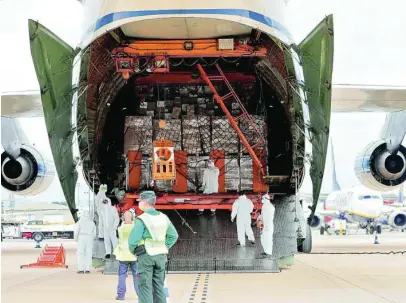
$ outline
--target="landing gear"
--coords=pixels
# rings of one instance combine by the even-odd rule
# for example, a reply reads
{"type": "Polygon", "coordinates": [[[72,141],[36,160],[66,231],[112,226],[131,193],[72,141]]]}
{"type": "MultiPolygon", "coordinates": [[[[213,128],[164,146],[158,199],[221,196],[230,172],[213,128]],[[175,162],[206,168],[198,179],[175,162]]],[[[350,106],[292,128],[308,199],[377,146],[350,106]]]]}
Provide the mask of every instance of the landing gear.
{"type": "Polygon", "coordinates": [[[308,253],[310,253],[312,249],[312,234],[310,226],[307,223],[306,228],[306,237],[300,245],[299,243],[298,250],[299,252],[308,253]]]}
{"type": "Polygon", "coordinates": [[[366,234],[372,235],[376,232],[377,234],[381,234],[382,232],[382,226],[380,225],[370,225],[366,227],[366,234]]]}

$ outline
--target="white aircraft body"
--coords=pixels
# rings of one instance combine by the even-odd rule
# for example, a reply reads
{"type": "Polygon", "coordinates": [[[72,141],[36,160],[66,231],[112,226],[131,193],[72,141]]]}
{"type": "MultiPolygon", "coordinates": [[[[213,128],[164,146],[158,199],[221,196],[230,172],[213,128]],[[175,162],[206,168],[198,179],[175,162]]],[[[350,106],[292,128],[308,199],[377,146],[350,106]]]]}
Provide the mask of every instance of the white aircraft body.
{"type": "Polygon", "coordinates": [[[394,229],[406,229],[406,212],[396,208],[384,205],[382,196],[379,192],[363,187],[354,187],[332,192],[327,198],[325,202],[324,209],[319,211],[318,214],[325,216],[329,216],[345,220],[351,223],[356,223],[363,228],[372,227],[373,230],[376,227],[379,234],[382,226],[383,225],[387,225],[394,229]]]}
{"type": "MultiPolygon", "coordinates": [[[[31,51],[39,85],[37,91],[2,93],[2,120],[26,116],[44,116],[57,171],[66,200],[75,219],[78,211],[75,201],[76,167],[78,161],[83,161],[85,180],[91,185],[91,176],[119,178],[110,171],[111,158],[106,155],[108,136],[102,132],[116,120],[110,113],[121,115],[121,110],[132,110],[129,106],[118,107],[119,102],[131,102],[131,98],[122,98],[122,94],[129,85],[137,86],[139,81],[126,81],[132,78],[167,85],[167,73],[173,82],[188,86],[195,80],[192,65],[208,62],[205,58],[227,59],[228,53],[247,64],[234,64],[229,60],[221,63],[239,76],[244,68],[251,72],[263,69],[262,77],[277,95],[276,106],[287,113],[287,122],[281,122],[278,127],[286,126],[289,137],[269,147],[278,149],[268,157],[277,164],[279,146],[283,154],[289,148],[289,164],[282,165],[284,182],[292,182],[282,190],[296,195],[304,174],[296,178],[292,175],[306,171],[311,173],[315,202],[319,194],[324,170],[329,130],[330,112],[383,111],[388,113],[382,134],[361,152],[355,164],[355,172],[361,183],[372,189],[385,191],[397,188],[406,181],[406,148],[401,144],[406,132],[406,87],[393,87],[350,85],[336,85],[332,83],[334,38],[333,15],[328,16],[312,30],[302,42],[296,44],[286,25],[285,18],[286,4],[284,0],[257,0],[245,1],[223,0],[183,1],[83,0],[84,12],[83,40],[76,46],[70,46],[41,24],[28,19],[31,51]],[[258,45],[264,45],[268,56],[258,64],[248,60],[250,56],[258,56],[258,45]],[[214,46],[199,49],[201,41],[214,46]],[[181,71],[181,81],[176,76],[176,67],[181,71]],[[289,143],[295,138],[301,146],[289,143]],[[73,140],[80,151],[73,150],[73,140]],[[195,63],[189,64],[191,57],[195,63]]],[[[37,163],[42,163],[35,151],[28,150],[22,141],[11,134],[1,141],[5,151],[2,155],[2,186],[15,194],[32,195],[45,188],[45,182],[35,190],[29,189],[42,180],[41,173],[49,171],[37,163]]],[[[138,88],[132,90],[141,101],[133,111],[141,111],[148,100],[138,88]]],[[[290,254],[290,247],[296,247],[296,228],[285,239],[289,239],[289,253],[283,252],[283,256],[290,254]]],[[[311,251],[311,240],[300,249],[305,252],[311,251]]],[[[301,237],[306,238],[308,226],[303,227],[301,237]]],[[[252,148],[250,155],[257,159],[252,148]]],[[[283,119],[284,114],[274,115],[283,119]]],[[[266,102],[275,102],[268,98],[266,102]]]]}

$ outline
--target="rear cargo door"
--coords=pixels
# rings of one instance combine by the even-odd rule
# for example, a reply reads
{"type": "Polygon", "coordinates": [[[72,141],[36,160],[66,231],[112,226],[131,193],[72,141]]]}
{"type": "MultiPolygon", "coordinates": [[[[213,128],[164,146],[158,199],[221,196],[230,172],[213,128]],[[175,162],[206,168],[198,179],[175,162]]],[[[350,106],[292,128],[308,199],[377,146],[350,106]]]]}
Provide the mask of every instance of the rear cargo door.
{"type": "Polygon", "coordinates": [[[77,179],[76,165],[73,156],[72,140],[73,136],[72,123],[72,98],[73,94],[72,83],[72,74],[73,60],[76,53],[71,47],[46,28],[37,22],[29,19],[29,33],[31,53],[40,88],[41,97],[43,109],[49,140],[56,168],[62,189],[70,210],[75,220],[77,221],[75,201],[75,187],[77,179]]]}
{"type": "Polygon", "coordinates": [[[310,141],[312,145],[312,158],[310,172],[313,185],[313,205],[314,210],[319,197],[323,177],[327,152],[330,124],[332,81],[334,41],[333,30],[333,16],[329,15],[311,31],[311,32],[299,45],[299,52],[305,80],[304,88],[307,98],[307,102],[309,107],[310,125],[309,129],[310,141]]]}

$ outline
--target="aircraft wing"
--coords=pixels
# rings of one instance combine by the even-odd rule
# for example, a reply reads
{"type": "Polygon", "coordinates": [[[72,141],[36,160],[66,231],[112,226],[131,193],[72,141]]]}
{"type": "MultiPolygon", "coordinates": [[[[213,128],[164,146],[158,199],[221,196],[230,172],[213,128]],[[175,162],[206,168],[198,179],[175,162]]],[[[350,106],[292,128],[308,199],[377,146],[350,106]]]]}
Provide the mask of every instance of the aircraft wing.
{"type": "MultiPolygon", "coordinates": [[[[406,106],[406,87],[380,86],[348,85],[333,85],[332,96],[332,112],[389,112],[403,110],[406,106]]],[[[2,92],[1,105],[1,112],[2,116],[13,118],[28,117],[43,117],[42,105],[39,91],[31,90],[27,91],[13,92],[2,92]]]]}
{"type": "Polygon", "coordinates": [[[340,218],[340,212],[336,210],[327,210],[321,209],[316,211],[316,214],[323,217],[327,217],[340,218]]]}
{"type": "Polygon", "coordinates": [[[38,117],[43,117],[43,112],[41,99],[40,92],[35,90],[27,90],[29,91],[11,92],[1,92],[1,115],[5,117],[13,118],[38,117]]]}
{"type": "Polygon", "coordinates": [[[337,112],[352,112],[356,111],[365,112],[384,112],[399,111],[406,108],[406,87],[390,86],[377,86],[355,85],[333,85],[332,96],[332,111],[337,112]]]}

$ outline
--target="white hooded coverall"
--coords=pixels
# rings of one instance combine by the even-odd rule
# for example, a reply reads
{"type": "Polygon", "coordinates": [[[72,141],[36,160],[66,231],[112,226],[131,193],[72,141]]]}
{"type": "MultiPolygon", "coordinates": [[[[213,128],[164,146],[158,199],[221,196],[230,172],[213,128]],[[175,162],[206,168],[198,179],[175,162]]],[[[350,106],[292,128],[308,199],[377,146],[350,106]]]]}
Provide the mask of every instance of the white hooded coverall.
{"type": "Polygon", "coordinates": [[[103,204],[103,200],[107,198],[106,194],[107,190],[107,185],[105,184],[101,184],[98,192],[95,198],[96,209],[98,216],[98,237],[100,238],[104,238],[104,222],[105,214],[104,212],[105,208],[103,204]]]}
{"type": "Polygon", "coordinates": [[[89,212],[85,210],[79,220],[75,225],[74,232],[74,239],[78,242],[77,255],[77,261],[78,271],[90,271],[92,263],[92,256],[93,240],[96,235],[96,228],[95,223],[91,220],[89,216],[89,212]]]}
{"type": "MultiPolygon", "coordinates": [[[[219,170],[211,160],[208,164],[208,167],[204,169],[202,186],[204,189],[203,193],[206,194],[218,193],[219,184],[218,182],[219,174],[219,170]]],[[[214,210],[216,209],[211,209],[212,212],[216,211],[214,210]]],[[[204,211],[204,209],[199,209],[200,211],[204,211]]]]}
{"type": "Polygon", "coordinates": [[[111,200],[107,197],[107,204],[103,204],[104,210],[104,221],[103,225],[104,229],[104,242],[106,254],[107,255],[111,254],[114,249],[118,244],[118,241],[116,233],[119,223],[119,217],[117,209],[111,205],[111,200]]]}
{"type": "Polygon", "coordinates": [[[251,214],[253,210],[254,206],[251,200],[244,195],[242,195],[233,203],[232,208],[231,219],[234,220],[237,216],[237,230],[238,240],[241,246],[245,246],[245,235],[247,235],[249,241],[255,241],[254,235],[251,226],[251,214]]]}
{"type": "Polygon", "coordinates": [[[263,223],[263,227],[261,235],[261,244],[265,253],[268,255],[272,255],[273,249],[273,236],[274,228],[273,219],[274,221],[275,208],[272,204],[268,195],[264,195],[262,199],[262,203],[263,203],[262,207],[261,218],[263,223]]]}

